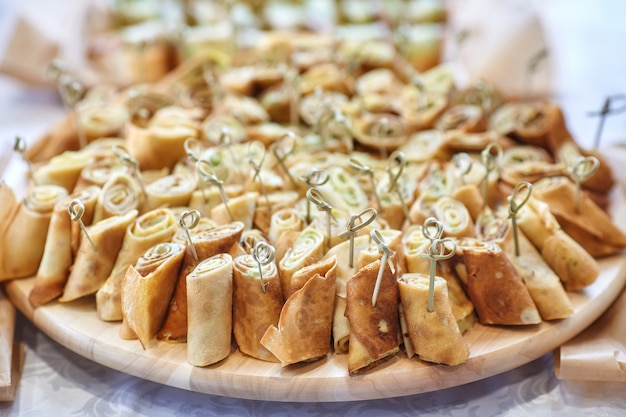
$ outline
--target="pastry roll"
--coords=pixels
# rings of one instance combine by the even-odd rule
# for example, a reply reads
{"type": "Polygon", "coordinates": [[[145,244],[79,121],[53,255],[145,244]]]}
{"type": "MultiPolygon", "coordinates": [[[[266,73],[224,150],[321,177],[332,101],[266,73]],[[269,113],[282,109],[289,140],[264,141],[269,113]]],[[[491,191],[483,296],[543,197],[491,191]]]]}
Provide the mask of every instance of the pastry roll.
{"type": "Polygon", "coordinates": [[[474,227],[474,223],[467,207],[461,202],[449,196],[441,196],[435,203],[432,208],[434,217],[443,223],[443,230],[444,236],[457,238],[464,237],[473,237],[475,234],[474,227]]]}
{"type": "Polygon", "coordinates": [[[247,192],[240,196],[228,200],[228,202],[219,204],[211,210],[211,218],[219,224],[224,224],[236,221],[243,223],[245,231],[252,228],[256,205],[259,193],[253,192],[247,192]]]}
{"type": "Polygon", "coordinates": [[[557,220],[562,229],[588,252],[592,257],[600,257],[620,253],[626,246],[626,234],[614,224],[609,215],[592,200],[586,192],[582,191],[579,196],[579,211],[576,211],[575,184],[566,177],[556,177],[539,180],[533,187],[533,196],[549,205],[550,210],[557,220]]]}
{"type": "Polygon", "coordinates": [[[300,233],[291,246],[280,260],[278,265],[281,284],[285,298],[289,297],[289,293],[291,286],[291,277],[296,271],[321,259],[324,255],[325,236],[318,230],[311,227],[307,227],[300,233]]]}
{"type": "Polygon", "coordinates": [[[277,326],[284,300],[277,268],[274,261],[260,266],[251,253],[234,258],[233,265],[233,334],[241,352],[258,359],[278,363],[278,359],[261,344],[261,339],[270,325],[277,326]]]}
{"type": "Polygon", "coordinates": [[[187,334],[187,361],[194,366],[206,366],[217,362],[225,358],[230,354],[231,346],[233,303],[233,259],[228,253],[221,253],[203,260],[186,276],[188,329],[187,334]]]}
{"type": "Polygon", "coordinates": [[[317,275],[308,280],[302,288],[288,298],[283,306],[277,326],[271,325],[266,331],[261,340],[261,344],[277,357],[283,366],[303,362],[313,361],[326,356],[330,352],[333,309],[335,298],[336,260],[331,260],[332,264],[324,275],[317,275]]]}
{"type": "MultiPolygon", "coordinates": [[[[199,184],[200,189],[197,189],[192,192],[188,205],[189,209],[195,209],[199,211],[203,217],[211,217],[212,209],[223,203],[222,202],[220,192],[217,187],[207,186],[199,184]]],[[[233,198],[242,195],[243,189],[242,185],[224,185],[224,191],[229,198],[233,198]]]]}
{"type": "Polygon", "coordinates": [[[127,227],[135,220],[138,214],[137,210],[131,210],[125,214],[113,216],[88,226],[87,231],[96,248],[94,248],[88,239],[82,239],[62,295],[59,299],[60,302],[68,302],[97,292],[104,283],[112,270],[122,245],[127,227]]]}
{"type": "MultiPolygon", "coordinates": [[[[68,195],[68,191],[63,187],[56,185],[35,185],[30,188],[25,198],[14,210],[10,210],[11,204],[7,206],[13,217],[6,217],[2,220],[8,225],[5,233],[2,237],[3,241],[0,258],[2,262],[0,269],[0,281],[12,278],[21,278],[31,276],[37,273],[44,251],[50,222],[53,210],[56,204],[68,195]]],[[[6,185],[2,185],[3,189],[9,191],[6,185]]],[[[10,203],[10,199],[6,202],[10,203]]]]}
{"type": "Polygon", "coordinates": [[[105,321],[115,321],[122,320],[121,297],[121,285],[128,267],[135,264],[140,257],[149,249],[159,243],[169,241],[175,232],[177,223],[173,213],[168,209],[162,208],[150,211],[138,217],[127,229],[124,236],[122,245],[111,272],[102,286],[96,293],[96,308],[98,317],[105,321]]]}
{"type": "Polygon", "coordinates": [[[74,192],[91,185],[96,185],[100,187],[103,187],[107,180],[112,176],[114,172],[124,170],[124,167],[116,156],[112,155],[108,155],[108,156],[96,159],[95,161],[82,169],[75,185],[74,192]]]}
{"type": "Polygon", "coordinates": [[[260,230],[265,234],[269,236],[273,214],[284,209],[292,209],[296,204],[299,198],[298,192],[285,190],[286,191],[278,191],[267,194],[267,196],[259,194],[256,203],[253,221],[254,227],[260,230]]]}
{"type": "Polygon", "coordinates": [[[428,307],[430,276],[423,274],[405,274],[398,279],[399,294],[405,317],[410,341],[415,352],[421,360],[453,366],[465,363],[469,357],[470,351],[468,344],[464,339],[455,319],[449,301],[446,280],[441,277],[435,275],[434,286],[434,296],[433,311],[429,312],[428,307]]]}
{"type": "MultiPolygon", "coordinates": [[[[372,305],[372,297],[381,264],[381,259],[368,264],[357,272],[346,284],[346,305],[345,314],[350,324],[350,337],[348,351],[348,369],[349,375],[355,375],[366,371],[393,357],[399,350],[399,338],[400,330],[398,310],[398,286],[396,280],[397,267],[393,272],[389,266],[385,265],[375,305],[372,305]]],[[[396,258],[395,254],[390,259],[396,265],[396,258]]]]}
{"type": "MultiPolygon", "coordinates": [[[[406,270],[406,261],[404,256],[403,243],[403,234],[400,230],[390,229],[384,229],[379,231],[384,240],[385,245],[392,251],[396,253],[396,258],[395,262],[398,268],[397,275],[403,274],[406,270]]],[[[356,264],[357,270],[362,268],[368,264],[375,261],[381,257],[381,254],[376,243],[373,239],[370,239],[369,245],[365,250],[361,250],[358,255],[356,264]]]]}
{"type": "Polygon", "coordinates": [[[192,194],[195,189],[197,184],[196,180],[193,176],[182,173],[176,173],[160,178],[146,186],[146,201],[143,210],[147,211],[162,207],[171,207],[184,206],[188,205],[192,194]]]}
{"type": "Polygon", "coordinates": [[[208,258],[223,253],[227,253],[240,241],[243,230],[243,222],[234,222],[228,224],[207,228],[197,227],[189,231],[198,259],[196,260],[193,254],[193,250],[187,240],[186,234],[182,229],[176,232],[172,240],[177,243],[186,243],[185,254],[174,293],[165,319],[157,334],[157,339],[175,342],[184,342],[187,338],[188,323],[187,310],[187,291],[185,278],[199,263],[208,258]]]}
{"type": "Polygon", "coordinates": [[[87,153],[76,151],[66,151],[52,158],[45,164],[36,169],[33,173],[33,179],[34,183],[40,185],[51,184],[60,186],[66,189],[69,193],[73,191],[82,170],[87,166],[94,162],[94,158],[87,153]]]}
{"type": "Polygon", "coordinates": [[[512,325],[522,325],[537,324],[541,322],[541,317],[522,279],[503,250],[496,243],[482,242],[472,238],[464,238],[457,243],[457,250],[453,258],[456,263],[455,270],[466,284],[468,294],[477,312],[481,324],[512,325]]]}
{"type": "Polygon", "coordinates": [[[579,290],[595,282],[600,272],[598,263],[586,250],[571,237],[563,231],[555,217],[551,214],[549,205],[532,196],[518,213],[517,225],[539,251],[552,270],[558,275],[566,290],[571,291],[579,290]]]}
{"type": "Polygon", "coordinates": [[[368,197],[361,187],[356,177],[350,174],[347,170],[340,166],[332,166],[327,170],[329,178],[325,184],[317,187],[329,204],[335,209],[342,212],[355,213],[359,213],[366,209],[369,205],[368,197]]]}
{"type": "Polygon", "coordinates": [[[96,205],[93,222],[96,223],[108,217],[125,214],[133,210],[141,211],[144,199],[144,195],[142,187],[138,179],[131,175],[123,171],[117,171],[109,178],[103,186],[96,205]]]}
{"type": "MultiPolygon", "coordinates": [[[[52,212],[42,259],[29,295],[29,302],[33,308],[46,304],[62,294],[73,262],[74,255],[72,241],[72,231],[79,223],[73,222],[68,212],[68,208],[73,200],[79,200],[85,208],[90,206],[92,214],[100,190],[99,186],[92,186],[71,194],[56,204],[52,212]]],[[[81,220],[86,225],[90,224],[83,213],[81,220]]],[[[76,229],[78,233],[82,233],[79,225],[76,229]]]]}
{"type": "Polygon", "coordinates": [[[272,244],[276,244],[282,234],[286,231],[294,231],[299,232],[303,230],[305,226],[305,223],[303,218],[297,210],[291,207],[287,207],[274,212],[271,216],[268,233],[268,239],[272,244]]]}
{"type": "Polygon", "coordinates": [[[484,210],[485,206],[483,196],[478,188],[475,184],[463,184],[456,188],[450,196],[456,200],[461,202],[466,208],[470,215],[472,220],[475,221],[484,210]]]}
{"type": "Polygon", "coordinates": [[[162,324],[178,275],[179,270],[184,254],[184,246],[178,243],[164,242],[157,244],[149,249],[138,259],[136,263],[128,268],[121,284],[121,302],[123,317],[123,322],[138,338],[144,349],[148,348],[148,343],[153,339],[155,334],[162,324]]]}

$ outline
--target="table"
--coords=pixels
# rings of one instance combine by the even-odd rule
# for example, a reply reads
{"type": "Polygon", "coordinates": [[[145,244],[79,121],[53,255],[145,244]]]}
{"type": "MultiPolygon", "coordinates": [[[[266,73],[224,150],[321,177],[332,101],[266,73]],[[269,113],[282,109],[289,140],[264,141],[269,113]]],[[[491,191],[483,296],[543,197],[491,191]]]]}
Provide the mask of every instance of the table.
{"type": "MultiPolygon", "coordinates": [[[[190,392],[142,380],[97,364],[75,354],[49,338],[18,313],[15,338],[25,346],[25,365],[15,401],[0,404],[0,415],[13,416],[65,415],[137,415],[141,416],[270,415],[415,416],[467,416],[516,415],[559,416],[592,415],[615,416],[626,415],[625,385],[620,383],[600,383],[560,381],[555,378],[552,357],[550,353],[517,369],[473,383],[432,393],[390,399],[336,403],[290,403],[243,400],[190,392]]],[[[607,94],[626,93],[626,59],[620,58],[626,36],[626,28],[621,20],[626,11],[626,3],[618,0],[604,0],[591,3],[584,0],[552,0],[543,2],[535,1],[550,44],[559,46],[551,49],[555,62],[557,89],[554,97],[562,106],[572,132],[583,146],[591,146],[597,122],[585,114],[600,107],[607,94]]],[[[31,142],[62,117],[64,110],[53,92],[24,85],[5,77],[0,78],[0,139],[11,142],[17,133],[31,142]]],[[[626,138],[626,116],[617,116],[606,120],[602,150],[626,138]]],[[[10,10],[5,0],[0,2],[0,11],[10,10]]]]}

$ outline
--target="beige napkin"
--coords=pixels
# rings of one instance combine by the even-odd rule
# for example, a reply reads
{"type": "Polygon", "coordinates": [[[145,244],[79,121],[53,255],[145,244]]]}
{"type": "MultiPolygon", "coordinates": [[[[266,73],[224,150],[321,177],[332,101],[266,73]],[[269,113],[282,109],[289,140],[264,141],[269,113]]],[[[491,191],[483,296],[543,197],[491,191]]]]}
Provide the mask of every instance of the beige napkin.
{"type": "MultiPolygon", "coordinates": [[[[567,380],[604,381],[619,381],[626,382],[626,293],[623,289],[621,294],[603,315],[584,331],[563,345],[554,352],[556,378],[567,380]]],[[[601,149],[601,153],[607,158],[623,191],[626,192],[626,144],[620,144],[601,149]]]]}

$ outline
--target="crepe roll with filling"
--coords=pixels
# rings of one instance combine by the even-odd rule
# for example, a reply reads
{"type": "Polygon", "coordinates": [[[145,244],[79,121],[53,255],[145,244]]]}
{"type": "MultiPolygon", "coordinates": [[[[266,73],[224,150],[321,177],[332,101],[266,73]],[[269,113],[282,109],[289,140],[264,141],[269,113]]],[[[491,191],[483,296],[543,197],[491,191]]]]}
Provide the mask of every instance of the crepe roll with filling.
{"type": "Polygon", "coordinates": [[[269,236],[272,223],[272,218],[275,213],[285,209],[293,209],[298,201],[299,197],[298,193],[294,191],[285,190],[283,191],[277,191],[265,195],[261,193],[258,196],[256,203],[253,221],[253,226],[269,236]]]}
{"type": "Polygon", "coordinates": [[[291,287],[291,276],[297,271],[308,265],[316,262],[324,257],[324,252],[325,238],[324,234],[317,229],[312,227],[306,227],[298,236],[291,247],[289,247],[278,263],[279,273],[281,280],[281,284],[285,298],[287,298],[291,287]]]}
{"type": "Polygon", "coordinates": [[[261,340],[265,332],[270,325],[277,325],[284,302],[280,280],[275,262],[272,261],[261,266],[252,254],[245,254],[235,258],[233,262],[233,334],[241,352],[257,359],[278,363],[278,359],[261,344],[261,340]]]}
{"type": "Polygon", "coordinates": [[[460,201],[448,196],[441,196],[435,203],[432,208],[434,217],[443,223],[443,232],[444,236],[457,238],[464,237],[471,237],[475,236],[474,223],[467,207],[460,201]]]}
{"type": "Polygon", "coordinates": [[[539,251],[547,263],[559,277],[566,290],[571,291],[579,290],[595,282],[600,272],[598,263],[585,249],[566,233],[562,229],[555,217],[550,211],[549,205],[535,198],[531,197],[525,205],[518,212],[517,225],[539,251]]]}
{"type": "Polygon", "coordinates": [[[112,271],[121,248],[127,228],[138,216],[137,210],[131,210],[125,214],[113,216],[88,226],[86,231],[91,239],[82,239],[62,295],[59,299],[60,302],[69,302],[97,292],[104,283],[112,271]]]}
{"type": "MultiPolygon", "coordinates": [[[[12,205],[10,199],[3,201],[3,206],[6,202],[9,213],[3,220],[8,226],[6,231],[2,237],[0,276],[0,281],[12,278],[22,278],[31,276],[36,274],[43,256],[49,227],[54,207],[68,195],[68,191],[63,187],[56,185],[35,185],[29,189],[24,199],[18,204],[12,205]]],[[[13,194],[4,183],[2,188],[13,194]]]]}
{"type": "Polygon", "coordinates": [[[187,361],[194,366],[205,366],[216,363],[230,355],[231,347],[233,300],[233,261],[231,256],[225,252],[209,257],[201,262],[186,276],[188,329],[187,334],[187,361]]]}
{"type": "MultiPolygon", "coordinates": [[[[384,240],[384,244],[392,251],[396,253],[396,264],[398,268],[397,274],[400,275],[406,271],[406,261],[404,256],[403,243],[403,234],[400,230],[392,229],[382,229],[378,231],[384,240]]],[[[357,270],[362,268],[368,264],[375,261],[381,257],[381,255],[376,242],[371,238],[367,249],[362,250],[358,253],[356,265],[357,270]]]]}
{"type": "Polygon", "coordinates": [[[294,208],[290,207],[285,207],[285,208],[275,211],[271,216],[268,234],[268,239],[272,244],[276,244],[276,243],[284,232],[289,231],[294,231],[299,232],[303,230],[305,226],[305,221],[301,214],[294,208]]]}
{"type": "Polygon", "coordinates": [[[173,213],[168,209],[162,208],[149,211],[140,216],[126,229],[122,245],[111,272],[102,286],[96,293],[96,309],[98,317],[105,321],[117,321],[122,320],[121,295],[121,287],[123,279],[129,266],[134,265],[141,256],[149,249],[159,243],[170,241],[176,230],[177,223],[173,213]]]}
{"type": "Polygon", "coordinates": [[[400,298],[406,320],[409,337],[412,347],[421,360],[453,366],[465,363],[469,357],[470,349],[461,332],[454,317],[448,296],[446,280],[438,276],[434,276],[434,294],[432,311],[428,311],[430,275],[419,274],[405,274],[398,278],[398,283],[400,298]]]}
{"type": "Polygon", "coordinates": [[[109,217],[117,215],[122,215],[133,210],[141,211],[142,209],[145,197],[141,184],[137,178],[130,174],[124,171],[117,171],[107,180],[103,186],[96,205],[93,222],[98,222],[109,217]]]}
{"type": "Polygon", "coordinates": [[[482,324],[509,325],[524,325],[537,324],[541,322],[541,317],[522,279],[504,251],[495,243],[480,241],[474,238],[465,238],[457,241],[457,250],[453,257],[455,272],[461,276],[466,285],[467,291],[482,324]]]}
{"type": "MultiPolygon", "coordinates": [[[[99,186],[91,186],[80,191],[72,193],[56,204],[52,212],[43,254],[33,285],[29,293],[29,302],[33,308],[46,304],[60,296],[64,290],[74,258],[74,253],[72,249],[72,229],[77,226],[78,232],[82,233],[77,223],[72,220],[68,210],[73,201],[78,201],[85,207],[90,205],[92,214],[100,190],[99,186]]],[[[91,224],[88,219],[84,219],[84,212],[80,219],[87,225],[91,224]]]]}
{"type": "Polygon", "coordinates": [[[138,259],[136,263],[128,268],[122,282],[121,289],[121,303],[123,315],[123,323],[139,340],[143,348],[146,349],[160,327],[166,314],[170,299],[172,295],[184,254],[184,246],[177,243],[163,242],[157,244],[149,249],[138,259]]]}
{"type": "Polygon", "coordinates": [[[173,342],[184,342],[187,338],[188,323],[187,310],[187,282],[185,278],[199,263],[206,259],[219,254],[227,253],[240,241],[243,230],[243,222],[234,222],[209,228],[197,227],[189,230],[192,244],[189,244],[185,231],[180,228],[174,235],[172,241],[185,244],[185,254],[176,286],[169,307],[168,312],[161,328],[157,334],[157,339],[173,342]],[[197,261],[194,255],[194,249],[197,256],[197,261]]]}
{"type": "MultiPolygon", "coordinates": [[[[373,296],[382,260],[379,259],[366,265],[357,272],[346,284],[346,305],[345,314],[350,324],[350,337],[348,351],[348,373],[352,376],[366,371],[395,356],[399,351],[399,339],[400,329],[398,309],[397,265],[393,269],[386,262],[383,266],[384,270],[382,276],[375,304],[373,302],[373,296]]],[[[396,254],[390,257],[392,263],[396,265],[396,254]]]]}
{"type": "Polygon", "coordinates": [[[60,186],[66,189],[69,193],[73,191],[82,170],[94,162],[94,158],[90,154],[78,151],[66,151],[52,158],[46,163],[37,168],[33,173],[33,182],[38,185],[51,184],[60,186]]]}
{"type": "Polygon", "coordinates": [[[244,224],[244,229],[248,230],[252,228],[256,205],[258,197],[258,193],[254,192],[247,192],[240,196],[228,199],[228,202],[223,202],[212,209],[210,217],[218,223],[223,224],[229,223],[234,221],[238,221],[244,224]]]}
{"type": "Polygon", "coordinates": [[[330,267],[324,275],[317,275],[308,280],[305,285],[286,300],[281,312],[278,325],[271,325],[261,339],[261,344],[277,357],[283,366],[303,362],[309,362],[325,357],[330,353],[333,309],[335,300],[336,259],[330,259],[330,267]]]}
{"type": "Polygon", "coordinates": [[[191,195],[196,188],[197,182],[193,176],[183,173],[176,173],[160,178],[146,186],[146,201],[143,209],[147,211],[163,207],[168,207],[187,206],[190,200],[191,195]]]}

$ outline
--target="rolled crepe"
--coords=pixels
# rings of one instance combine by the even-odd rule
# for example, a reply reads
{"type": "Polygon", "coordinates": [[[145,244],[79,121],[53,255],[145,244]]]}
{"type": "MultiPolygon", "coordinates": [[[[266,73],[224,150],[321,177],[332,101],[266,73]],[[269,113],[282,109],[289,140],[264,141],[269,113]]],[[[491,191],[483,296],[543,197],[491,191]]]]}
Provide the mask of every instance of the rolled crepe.
{"type": "Polygon", "coordinates": [[[356,177],[340,166],[332,166],[327,170],[329,179],[325,184],[318,187],[319,190],[323,195],[328,203],[335,209],[343,212],[354,213],[359,213],[366,209],[369,205],[368,197],[362,189],[356,177]]]}
{"type": "Polygon", "coordinates": [[[96,185],[102,188],[106,182],[114,172],[124,170],[124,168],[118,158],[114,155],[110,155],[105,157],[99,158],[82,169],[75,185],[74,189],[75,191],[91,185],[96,185]]]}
{"type": "Polygon", "coordinates": [[[487,123],[483,109],[479,105],[471,104],[455,104],[447,109],[437,120],[434,127],[437,129],[445,131],[448,130],[452,130],[469,133],[476,132],[482,132],[486,130],[486,123],[487,123]]]}
{"type": "Polygon", "coordinates": [[[184,248],[182,244],[163,242],[156,245],[147,250],[137,261],[135,265],[129,267],[124,277],[121,287],[121,301],[123,316],[123,322],[137,337],[145,350],[161,325],[167,309],[178,275],[179,270],[184,254],[184,248]]]}
{"type": "MultiPolygon", "coordinates": [[[[349,321],[351,330],[350,335],[348,357],[348,371],[350,376],[365,372],[370,369],[391,358],[399,352],[399,338],[400,330],[398,310],[398,286],[396,280],[397,269],[393,271],[385,264],[376,303],[372,306],[372,296],[381,264],[381,260],[377,260],[360,269],[346,284],[347,293],[345,314],[349,321]]],[[[395,265],[395,254],[390,258],[395,265]]]]}
{"type": "Polygon", "coordinates": [[[428,273],[429,269],[429,260],[422,255],[426,254],[431,244],[430,240],[423,235],[423,226],[420,224],[415,224],[406,229],[402,236],[402,249],[408,273],[428,273]]]}
{"type": "Polygon", "coordinates": [[[601,209],[589,196],[587,192],[580,192],[579,197],[579,211],[575,210],[576,204],[574,183],[565,177],[544,178],[533,185],[533,196],[547,204],[563,230],[587,251],[592,257],[599,257],[611,255],[621,252],[626,246],[626,234],[614,224],[608,213],[601,209]]]}
{"type": "Polygon", "coordinates": [[[97,186],[91,186],[80,191],[72,193],[56,204],[52,212],[43,254],[33,285],[29,294],[29,302],[33,308],[46,304],[61,295],[66,284],[73,261],[74,255],[72,248],[72,228],[77,223],[72,221],[68,212],[68,207],[73,200],[79,200],[84,207],[91,206],[91,213],[101,188],[97,186]]]}
{"type": "Polygon", "coordinates": [[[274,244],[278,241],[281,235],[286,231],[294,231],[299,232],[303,230],[305,226],[305,223],[303,218],[295,208],[287,207],[274,212],[271,216],[268,233],[268,238],[271,243],[274,244]]]}
{"type": "Polygon", "coordinates": [[[600,272],[597,261],[579,244],[562,230],[556,218],[551,214],[549,205],[531,197],[518,213],[517,224],[532,243],[539,251],[548,264],[559,277],[566,290],[572,291],[579,290],[595,282],[600,272]]]}
{"type": "MultiPolygon", "coordinates": [[[[401,275],[405,272],[407,267],[403,248],[403,234],[400,230],[390,229],[384,229],[379,231],[381,236],[382,236],[385,244],[390,250],[396,253],[395,257],[396,257],[395,261],[398,268],[397,275],[401,275]]],[[[360,251],[357,258],[357,270],[362,268],[368,264],[380,258],[381,254],[376,243],[373,239],[371,239],[367,249],[360,251]]]]}
{"type": "Polygon", "coordinates": [[[278,363],[278,359],[261,344],[261,340],[265,332],[270,325],[277,326],[284,301],[277,268],[274,261],[260,267],[252,255],[246,254],[235,258],[233,262],[233,334],[241,352],[257,359],[278,363]]]}
{"type": "Polygon", "coordinates": [[[123,242],[126,229],[136,218],[138,214],[137,210],[131,210],[125,214],[113,216],[93,224],[87,227],[87,231],[96,248],[91,245],[90,239],[82,239],[62,295],[59,299],[60,302],[67,302],[96,293],[110,275],[123,242]]]}
{"type": "Polygon", "coordinates": [[[283,366],[303,362],[313,361],[326,356],[330,351],[333,308],[335,300],[336,259],[324,275],[317,275],[308,280],[302,288],[287,299],[281,311],[278,326],[271,325],[261,339],[261,344],[279,359],[283,366]]]}
{"type": "Polygon", "coordinates": [[[287,298],[291,287],[291,277],[296,271],[321,259],[324,255],[325,236],[318,230],[311,227],[306,227],[298,236],[291,246],[280,260],[278,265],[281,282],[281,286],[286,299],[287,298]]]}
{"type": "Polygon", "coordinates": [[[206,259],[219,254],[227,253],[240,241],[244,223],[238,222],[231,223],[206,229],[197,227],[189,231],[198,259],[194,258],[193,251],[183,230],[177,231],[172,240],[179,243],[186,242],[185,254],[174,293],[170,303],[168,312],[162,326],[157,333],[157,339],[175,342],[183,342],[187,340],[188,323],[187,308],[188,293],[186,286],[187,282],[185,278],[199,263],[206,259]]]}
{"type": "Polygon", "coordinates": [[[68,193],[73,191],[83,168],[94,162],[94,158],[90,154],[78,151],[66,151],[52,158],[45,164],[36,169],[33,173],[33,180],[35,184],[42,185],[49,184],[61,186],[66,189],[68,193]]]}
{"type": "Polygon", "coordinates": [[[454,199],[461,202],[467,209],[471,217],[474,221],[478,218],[485,208],[484,199],[482,193],[475,184],[463,184],[456,188],[451,195],[454,199]]]}
{"type": "Polygon", "coordinates": [[[108,102],[89,104],[81,107],[78,114],[80,126],[82,127],[89,143],[100,138],[117,136],[122,134],[129,115],[125,107],[120,104],[115,104],[108,102]]]}
{"type": "Polygon", "coordinates": [[[115,321],[122,320],[121,293],[121,286],[128,267],[135,264],[146,251],[159,243],[169,241],[176,230],[177,223],[173,213],[168,209],[162,208],[150,211],[140,216],[126,229],[122,245],[111,272],[102,286],[96,293],[96,308],[98,317],[105,321],[115,321]]]}
{"type": "Polygon", "coordinates": [[[272,218],[275,213],[284,209],[294,208],[299,197],[298,192],[286,190],[284,191],[278,191],[267,194],[267,199],[265,195],[259,194],[256,203],[253,221],[253,226],[269,236],[272,222],[272,218]]]}
{"type": "Polygon", "coordinates": [[[224,202],[218,205],[211,210],[211,218],[219,224],[225,224],[234,221],[238,221],[244,224],[244,229],[247,230],[252,228],[256,204],[258,197],[258,193],[254,192],[247,192],[240,196],[230,199],[227,204],[228,208],[226,206],[224,202]]]}
{"type": "Polygon", "coordinates": [[[194,366],[206,366],[217,362],[227,357],[230,353],[231,345],[233,302],[233,261],[231,256],[225,253],[221,253],[208,258],[199,263],[186,277],[188,326],[187,337],[187,361],[194,366]]]}
{"type": "Polygon", "coordinates": [[[350,327],[348,319],[345,315],[346,299],[346,283],[357,271],[357,257],[360,252],[367,249],[369,245],[369,235],[360,235],[354,237],[354,251],[353,266],[351,267],[349,262],[350,252],[350,242],[347,240],[334,246],[324,255],[324,260],[335,256],[337,260],[336,285],[336,296],[333,317],[333,327],[332,331],[333,339],[333,344],[335,353],[343,354],[348,353],[348,349],[350,333],[350,327]]]}
{"type": "MultiPolygon", "coordinates": [[[[193,191],[188,204],[188,208],[198,210],[202,215],[204,217],[211,217],[211,213],[214,208],[222,203],[222,201],[218,187],[206,186],[199,185],[201,188],[193,191]]],[[[224,190],[229,199],[242,195],[243,189],[242,185],[224,185],[224,190]]]]}
{"type": "MultiPolygon", "coordinates": [[[[57,185],[37,185],[31,187],[23,201],[17,205],[16,209],[11,210],[10,198],[7,202],[10,214],[12,214],[12,218],[5,217],[2,222],[7,222],[8,227],[2,238],[1,257],[2,263],[0,268],[0,281],[12,278],[22,278],[34,275],[37,273],[44,252],[47,235],[53,209],[57,203],[65,198],[69,194],[66,189],[57,185]]],[[[1,187],[5,189],[5,184],[1,187]]]]}
{"type": "Polygon", "coordinates": [[[125,214],[133,210],[141,211],[144,198],[144,194],[138,179],[123,171],[117,171],[109,178],[103,186],[96,205],[94,216],[94,223],[112,216],[125,214]]]}
{"type": "Polygon", "coordinates": [[[432,208],[434,217],[443,222],[443,228],[444,236],[451,237],[471,237],[475,236],[474,223],[467,207],[460,201],[448,196],[441,196],[435,203],[432,208]]]}
{"type": "Polygon", "coordinates": [[[522,325],[537,324],[541,322],[541,317],[522,279],[502,249],[496,243],[482,242],[472,238],[464,238],[457,243],[456,253],[453,257],[457,263],[454,271],[463,276],[462,280],[466,283],[467,291],[482,324],[511,325],[522,325]]]}
{"type": "Polygon", "coordinates": [[[146,186],[146,202],[143,210],[152,210],[161,207],[168,207],[187,206],[190,200],[191,195],[196,188],[197,183],[194,177],[180,173],[178,174],[173,174],[160,178],[146,186]]]}
{"type": "Polygon", "coordinates": [[[464,339],[455,319],[449,301],[446,280],[439,276],[435,276],[434,285],[434,296],[433,311],[429,312],[428,307],[430,276],[423,274],[405,274],[398,278],[399,293],[407,325],[409,337],[412,347],[419,358],[425,361],[454,366],[465,363],[469,357],[470,351],[468,344],[464,339]]]}

